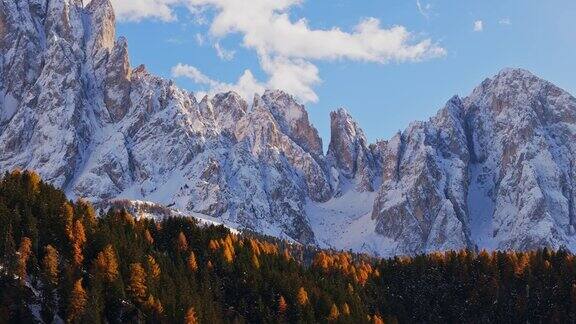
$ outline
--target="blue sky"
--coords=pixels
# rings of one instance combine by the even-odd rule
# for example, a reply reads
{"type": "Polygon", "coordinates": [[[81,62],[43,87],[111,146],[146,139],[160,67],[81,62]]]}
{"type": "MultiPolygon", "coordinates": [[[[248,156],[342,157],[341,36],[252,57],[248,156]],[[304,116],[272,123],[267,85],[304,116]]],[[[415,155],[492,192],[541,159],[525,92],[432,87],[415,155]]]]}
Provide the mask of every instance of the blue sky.
{"type": "Polygon", "coordinates": [[[572,0],[476,0],[472,1],[452,0],[419,1],[413,0],[256,0],[134,0],[129,3],[113,0],[119,18],[117,34],[128,38],[132,65],[145,64],[151,72],[175,80],[177,84],[191,91],[209,92],[214,88],[235,84],[246,69],[253,74],[253,81],[264,87],[276,84],[288,84],[306,104],[312,120],[326,142],[329,138],[329,112],[339,107],[346,107],[363,127],[370,140],[390,138],[394,133],[407,127],[410,121],[428,119],[454,94],[465,96],[484,79],[507,67],[523,67],[576,95],[576,1],[572,0]],[[305,31],[329,30],[337,26],[344,35],[342,39],[351,39],[360,22],[380,20],[376,30],[385,32],[396,26],[403,26],[410,36],[404,43],[389,51],[387,45],[378,43],[380,38],[370,39],[371,31],[363,36],[361,44],[343,42],[331,44],[332,37],[328,34],[317,38],[287,34],[285,38],[273,39],[257,26],[250,25],[250,17],[225,17],[233,27],[215,31],[214,22],[223,19],[222,14],[228,3],[245,3],[247,7],[257,2],[288,3],[284,7],[271,12],[275,18],[283,14],[294,24],[305,18],[305,31]],[[288,59],[287,74],[275,75],[279,67],[277,59],[288,59]],[[193,68],[194,78],[186,73],[174,74],[174,67],[178,65],[193,68]],[[427,41],[429,46],[421,53],[410,47],[427,41]],[[312,39],[320,44],[304,44],[312,39]],[[266,67],[263,58],[271,60],[266,67]]]}

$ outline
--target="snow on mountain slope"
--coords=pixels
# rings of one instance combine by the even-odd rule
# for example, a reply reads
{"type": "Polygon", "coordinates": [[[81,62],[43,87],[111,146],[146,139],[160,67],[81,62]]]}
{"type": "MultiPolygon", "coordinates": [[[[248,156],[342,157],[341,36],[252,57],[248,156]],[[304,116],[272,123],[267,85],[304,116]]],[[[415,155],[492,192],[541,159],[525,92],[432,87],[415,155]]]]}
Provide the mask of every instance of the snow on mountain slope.
{"type": "Polygon", "coordinates": [[[37,170],[46,180],[65,189],[71,198],[84,197],[100,204],[124,198],[141,207],[143,200],[170,207],[173,212],[305,243],[384,256],[463,248],[528,249],[543,246],[576,248],[576,192],[575,179],[576,99],[566,92],[524,70],[508,69],[483,82],[468,98],[453,97],[430,121],[416,122],[390,140],[369,144],[360,126],[344,108],[331,113],[331,140],[326,156],[316,128],[310,123],[306,109],[290,95],[276,89],[255,97],[251,106],[236,93],[223,93],[197,101],[194,95],[148,72],[144,66],[130,67],[127,39],[116,38],[114,15],[109,0],[94,0],[85,8],[79,0],[0,1],[0,170],[27,168],[37,170]]]}

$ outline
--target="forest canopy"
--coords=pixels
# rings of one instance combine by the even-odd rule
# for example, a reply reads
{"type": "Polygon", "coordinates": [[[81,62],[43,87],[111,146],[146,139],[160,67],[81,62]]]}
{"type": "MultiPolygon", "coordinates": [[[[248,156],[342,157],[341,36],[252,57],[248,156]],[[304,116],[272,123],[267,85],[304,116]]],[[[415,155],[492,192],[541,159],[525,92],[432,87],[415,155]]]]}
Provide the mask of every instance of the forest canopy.
{"type": "Polygon", "coordinates": [[[5,174],[0,182],[0,321],[13,323],[65,321],[69,323],[134,322],[163,323],[380,323],[415,322],[576,322],[576,260],[566,249],[523,252],[502,251],[494,252],[455,251],[410,257],[379,259],[347,252],[322,250],[248,233],[235,235],[223,226],[205,226],[190,218],[168,218],[156,220],[135,217],[123,209],[96,211],[91,204],[82,200],[70,202],[63,192],[47,184],[34,172],[15,171],[5,174]]]}

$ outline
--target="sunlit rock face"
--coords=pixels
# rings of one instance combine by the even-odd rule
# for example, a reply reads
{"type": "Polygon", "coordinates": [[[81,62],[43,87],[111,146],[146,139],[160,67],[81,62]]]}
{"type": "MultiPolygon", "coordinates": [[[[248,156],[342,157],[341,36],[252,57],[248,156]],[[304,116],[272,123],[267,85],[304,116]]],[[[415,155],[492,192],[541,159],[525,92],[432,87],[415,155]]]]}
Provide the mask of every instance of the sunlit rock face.
{"type": "Polygon", "coordinates": [[[148,72],[144,66],[131,67],[126,39],[116,37],[114,13],[109,0],[93,0],[85,7],[80,0],[22,0],[0,1],[0,170],[27,168],[36,170],[48,181],[63,188],[72,197],[84,197],[98,203],[116,199],[152,201],[189,214],[218,219],[227,224],[305,243],[316,243],[319,230],[325,239],[322,244],[382,255],[405,254],[460,248],[527,249],[543,246],[574,246],[576,100],[563,90],[523,70],[509,69],[482,83],[468,98],[453,97],[430,121],[414,123],[390,140],[370,144],[360,126],[344,108],[331,113],[331,139],[325,156],[323,144],[304,107],[288,94],[275,89],[256,96],[251,105],[233,91],[198,100],[193,94],[148,72]],[[343,236],[355,242],[354,246],[341,245],[343,236]],[[324,213],[320,221],[315,213],[321,209],[324,213]]]}

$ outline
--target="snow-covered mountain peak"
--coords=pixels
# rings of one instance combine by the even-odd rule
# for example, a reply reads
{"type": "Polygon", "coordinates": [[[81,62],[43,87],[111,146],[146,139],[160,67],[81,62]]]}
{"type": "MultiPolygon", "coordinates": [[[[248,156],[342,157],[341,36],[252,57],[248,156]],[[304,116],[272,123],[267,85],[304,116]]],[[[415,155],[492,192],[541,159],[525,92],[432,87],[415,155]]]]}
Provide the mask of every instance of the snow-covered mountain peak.
{"type": "Polygon", "coordinates": [[[385,255],[476,247],[526,249],[543,246],[576,248],[576,99],[563,90],[523,70],[507,69],[482,83],[468,98],[453,97],[437,115],[424,122],[415,122],[390,140],[370,145],[361,127],[344,108],[331,113],[331,140],[327,156],[323,156],[322,141],[304,106],[284,91],[267,91],[254,99],[252,107],[235,92],[219,94],[197,101],[193,94],[177,87],[174,83],[149,73],[143,65],[132,70],[125,38],[115,39],[114,16],[109,0],[95,0],[84,8],[80,0],[22,0],[0,2],[0,170],[19,168],[36,170],[48,181],[65,189],[71,198],[82,197],[101,203],[116,199],[152,201],[191,215],[204,215],[237,228],[245,228],[292,240],[385,255]]]}
{"type": "Polygon", "coordinates": [[[316,129],[310,122],[306,108],[302,105],[292,96],[280,90],[267,90],[259,99],[254,101],[254,105],[265,107],[274,117],[283,133],[290,137],[298,145],[307,152],[318,158],[323,155],[323,150],[322,141],[316,129]]]}

